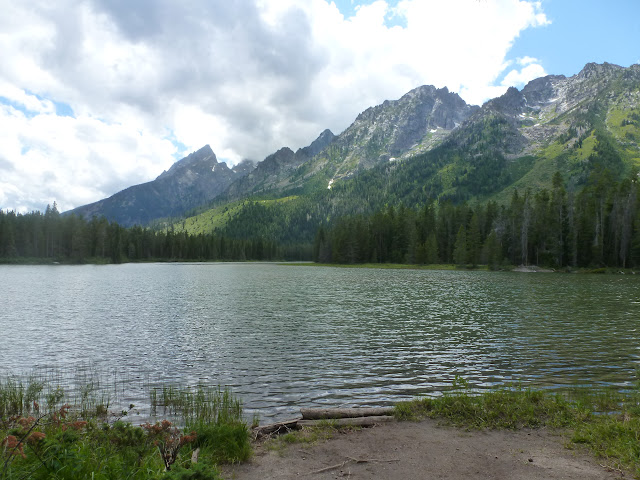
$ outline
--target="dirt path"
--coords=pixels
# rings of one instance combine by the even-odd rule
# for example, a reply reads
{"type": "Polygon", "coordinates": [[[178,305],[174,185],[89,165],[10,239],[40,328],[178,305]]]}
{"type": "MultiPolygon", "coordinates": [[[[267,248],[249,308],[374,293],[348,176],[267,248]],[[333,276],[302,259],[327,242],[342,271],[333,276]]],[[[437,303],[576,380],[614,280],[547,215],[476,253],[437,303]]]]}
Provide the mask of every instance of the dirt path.
{"type": "Polygon", "coordinates": [[[225,479],[236,480],[297,479],[304,478],[319,480],[347,478],[400,480],[415,479],[500,479],[519,480],[560,479],[593,480],[621,478],[623,474],[601,467],[595,459],[565,448],[565,440],[559,434],[545,430],[499,431],[468,432],[458,429],[438,426],[437,422],[430,420],[417,423],[406,422],[386,424],[353,432],[337,434],[334,438],[311,445],[292,444],[279,452],[258,446],[251,463],[225,468],[225,479]]]}

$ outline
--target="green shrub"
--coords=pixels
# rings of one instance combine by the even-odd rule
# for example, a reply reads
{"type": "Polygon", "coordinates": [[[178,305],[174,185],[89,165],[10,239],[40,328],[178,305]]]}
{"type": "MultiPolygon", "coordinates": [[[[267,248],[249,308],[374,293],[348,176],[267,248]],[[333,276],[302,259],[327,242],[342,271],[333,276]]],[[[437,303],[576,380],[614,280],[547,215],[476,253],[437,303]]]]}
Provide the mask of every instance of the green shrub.
{"type": "Polygon", "coordinates": [[[237,463],[245,461],[249,459],[252,453],[248,429],[245,423],[230,423],[208,424],[202,423],[191,426],[197,435],[194,448],[201,447],[204,453],[216,463],[237,463]]]}

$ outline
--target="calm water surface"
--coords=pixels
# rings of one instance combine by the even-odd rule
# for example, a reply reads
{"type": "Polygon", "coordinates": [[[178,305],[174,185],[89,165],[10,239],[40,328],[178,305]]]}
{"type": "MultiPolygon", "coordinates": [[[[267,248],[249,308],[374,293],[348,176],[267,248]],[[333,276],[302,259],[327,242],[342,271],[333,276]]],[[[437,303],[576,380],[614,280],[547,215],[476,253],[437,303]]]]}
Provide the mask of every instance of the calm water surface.
{"type": "Polygon", "coordinates": [[[242,399],[248,412],[258,411],[263,419],[288,417],[302,406],[381,405],[422,394],[436,394],[448,389],[457,374],[479,389],[518,382],[544,388],[579,384],[628,386],[635,380],[640,361],[640,279],[636,276],[593,276],[446,271],[350,269],[281,266],[272,264],[127,264],[102,266],[0,266],[0,373],[22,373],[34,368],[76,369],[88,365],[99,372],[111,372],[128,385],[125,402],[145,403],[140,382],[227,385],[242,399]]]}

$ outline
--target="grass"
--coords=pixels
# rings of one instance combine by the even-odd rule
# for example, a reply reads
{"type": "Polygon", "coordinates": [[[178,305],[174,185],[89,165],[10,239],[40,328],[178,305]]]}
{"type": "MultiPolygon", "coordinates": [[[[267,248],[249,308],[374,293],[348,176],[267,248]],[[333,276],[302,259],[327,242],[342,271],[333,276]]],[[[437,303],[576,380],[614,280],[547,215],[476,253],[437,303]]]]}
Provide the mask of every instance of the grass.
{"type": "Polygon", "coordinates": [[[222,229],[231,219],[239,214],[244,208],[246,204],[255,202],[265,206],[270,206],[288,202],[295,200],[296,196],[281,197],[283,198],[258,200],[240,201],[232,202],[212,208],[196,215],[182,220],[173,224],[174,230],[180,232],[184,231],[193,235],[210,233],[217,229],[222,229]]]}
{"type": "Polygon", "coordinates": [[[287,447],[293,444],[300,445],[304,447],[313,445],[321,441],[329,440],[337,434],[349,431],[356,431],[361,429],[361,427],[353,426],[338,426],[330,420],[320,422],[317,426],[309,427],[305,427],[299,430],[294,430],[286,434],[271,438],[266,441],[264,445],[267,450],[276,452],[281,455],[284,453],[287,447]]]}
{"type": "MultiPolygon", "coordinates": [[[[104,395],[104,386],[90,381],[72,393],[43,378],[33,377],[24,381],[9,377],[0,381],[0,479],[72,479],[81,478],[104,479],[220,479],[217,464],[245,462],[252,453],[248,430],[240,402],[226,389],[202,387],[189,388],[171,385],[149,390],[151,408],[158,414],[170,416],[172,420],[136,425],[123,421],[128,412],[109,413],[110,398],[104,395]],[[195,452],[199,452],[197,464],[191,461],[195,452]]],[[[399,420],[440,419],[454,426],[469,429],[559,428],[568,434],[570,448],[586,448],[612,468],[623,469],[640,479],[640,385],[626,390],[576,388],[561,392],[543,391],[519,388],[507,388],[481,393],[472,390],[464,380],[457,377],[452,390],[439,397],[424,397],[396,404],[395,415],[399,420]]],[[[281,452],[291,444],[307,446],[326,440],[345,430],[328,421],[316,427],[306,428],[269,440],[265,445],[265,449],[281,452]]]]}
{"type": "Polygon", "coordinates": [[[418,420],[424,418],[439,418],[455,426],[470,429],[511,429],[548,427],[566,429],[570,435],[570,448],[584,445],[594,456],[604,459],[612,468],[625,469],[640,479],[640,388],[625,392],[606,390],[575,389],[564,393],[553,393],[520,388],[496,390],[481,394],[473,394],[463,382],[460,389],[436,398],[421,398],[396,404],[395,415],[402,420],[418,420]]]}
{"type": "Polygon", "coordinates": [[[251,455],[248,427],[243,419],[241,403],[227,390],[203,387],[189,388],[172,386],[150,392],[153,407],[164,410],[174,420],[136,425],[123,421],[127,411],[116,414],[109,412],[108,401],[95,384],[87,384],[71,394],[62,388],[35,378],[24,381],[8,378],[0,381],[0,479],[75,479],[80,478],[103,479],[195,479],[216,480],[221,478],[216,466],[221,463],[245,462],[251,455]],[[198,458],[196,463],[191,460],[196,451],[198,458]]]}

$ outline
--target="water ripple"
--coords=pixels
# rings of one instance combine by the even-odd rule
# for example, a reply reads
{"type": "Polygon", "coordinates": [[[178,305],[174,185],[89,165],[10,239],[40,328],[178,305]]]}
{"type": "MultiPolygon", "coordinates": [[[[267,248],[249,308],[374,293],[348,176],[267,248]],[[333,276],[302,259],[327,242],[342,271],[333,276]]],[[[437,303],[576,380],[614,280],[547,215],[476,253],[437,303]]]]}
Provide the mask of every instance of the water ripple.
{"type": "Polygon", "coordinates": [[[24,372],[33,367],[73,368],[86,363],[132,382],[126,393],[127,401],[146,402],[134,385],[142,377],[150,382],[228,385],[243,399],[247,410],[280,419],[302,406],[339,405],[385,405],[420,394],[441,394],[459,374],[475,388],[491,388],[516,382],[543,387],[560,387],[577,383],[626,386],[633,382],[640,360],[638,322],[640,316],[639,279],[632,277],[583,276],[472,272],[340,269],[309,267],[285,267],[268,264],[147,264],[139,265],[56,267],[32,266],[0,266],[0,280],[6,296],[0,314],[2,365],[3,372],[24,372]]]}

